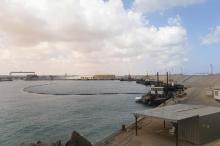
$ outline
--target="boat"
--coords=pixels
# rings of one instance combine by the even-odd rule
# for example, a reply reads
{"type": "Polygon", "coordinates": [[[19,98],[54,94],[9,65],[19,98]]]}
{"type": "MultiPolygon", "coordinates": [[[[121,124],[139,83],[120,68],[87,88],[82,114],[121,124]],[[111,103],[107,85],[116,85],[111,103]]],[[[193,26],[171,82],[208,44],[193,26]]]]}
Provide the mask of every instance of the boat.
{"type": "Polygon", "coordinates": [[[143,101],[143,96],[139,96],[135,97],[135,102],[140,103],[143,101]]]}
{"type": "MultiPolygon", "coordinates": [[[[168,76],[168,72],[167,74],[167,78],[166,83],[159,81],[159,73],[157,73],[157,80],[152,82],[151,83],[149,79],[150,90],[145,96],[144,94],[141,98],[136,96],[135,101],[141,102],[150,106],[157,106],[163,103],[167,100],[176,96],[183,95],[184,93],[185,88],[184,85],[178,84],[174,84],[174,82],[170,83],[169,84],[168,76]]],[[[144,84],[148,85],[148,83],[146,80],[144,84]]],[[[141,81],[138,82],[142,83],[141,81]]]]}
{"type": "Polygon", "coordinates": [[[162,86],[159,87],[151,86],[150,91],[143,99],[143,101],[144,103],[149,105],[152,106],[156,106],[164,102],[168,99],[170,98],[167,96],[166,95],[165,88],[162,86]]]}

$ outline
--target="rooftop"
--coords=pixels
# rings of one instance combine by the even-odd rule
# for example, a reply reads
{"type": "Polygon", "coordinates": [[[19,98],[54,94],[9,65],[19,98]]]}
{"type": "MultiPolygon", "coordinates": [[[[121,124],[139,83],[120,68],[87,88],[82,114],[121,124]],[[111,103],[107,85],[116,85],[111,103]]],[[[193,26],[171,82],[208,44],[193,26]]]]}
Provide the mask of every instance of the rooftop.
{"type": "Polygon", "coordinates": [[[218,107],[209,106],[199,105],[178,104],[177,104],[176,105],[172,105],[168,106],[155,108],[142,111],[134,112],[134,114],[135,116],[150,117],[161,119],[168,120],[175,122],[189,118],[198,116],[203,116],[220,112],[220,108],[218,107]]]}

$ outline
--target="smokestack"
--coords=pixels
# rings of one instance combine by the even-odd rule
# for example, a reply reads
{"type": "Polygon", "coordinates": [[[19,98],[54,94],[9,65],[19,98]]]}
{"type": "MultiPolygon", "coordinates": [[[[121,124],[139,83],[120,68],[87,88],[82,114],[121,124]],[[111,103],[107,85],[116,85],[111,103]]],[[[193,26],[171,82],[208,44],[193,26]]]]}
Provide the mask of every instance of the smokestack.
{"type": "Polygon", "coordinates": [[[159,87],[159,72],[157,72],[157,84],[159,87]]]}

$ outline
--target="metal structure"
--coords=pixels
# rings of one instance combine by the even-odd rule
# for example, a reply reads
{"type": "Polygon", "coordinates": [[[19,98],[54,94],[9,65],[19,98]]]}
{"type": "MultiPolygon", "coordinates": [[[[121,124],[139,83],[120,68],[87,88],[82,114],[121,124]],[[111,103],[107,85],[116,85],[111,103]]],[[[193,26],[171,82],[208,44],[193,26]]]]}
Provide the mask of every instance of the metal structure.
{"type": "MultiPolygon", "coordinates": [[[[150,117],[159,119],[164,120],[164,124],[165,126],[165,121],[168,121],[172,123],[175,128],[176,142],[176,146],[178,146],[178,141],[179,139],[187,141],[196,144],[203,144],[216,139],[220,137],[220,130],[219,132],[220,126],[219,122],[220,120],[220,108],[216,107],[206,106],[200,105],[196,105],[176,104],[178,105],[173,105],[162,107],[136,112],[134,114],[136,121],[136,126],[138,117],[150,117]]],[[[137,132],[137,126],[136,128],[136,134],[137,132]]]]}

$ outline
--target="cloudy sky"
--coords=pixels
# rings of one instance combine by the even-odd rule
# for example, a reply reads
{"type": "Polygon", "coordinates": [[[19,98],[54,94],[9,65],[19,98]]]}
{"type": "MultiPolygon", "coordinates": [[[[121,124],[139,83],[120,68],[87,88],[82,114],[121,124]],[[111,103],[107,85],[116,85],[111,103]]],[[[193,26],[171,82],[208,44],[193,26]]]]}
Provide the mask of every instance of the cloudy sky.
{"type": "Polygon", "coordinates": [[[209,64],[213,64],[215,72],[220,72],[220,6],[220,0],[146,0],[61,0],[0,0],[0,74],[7,74],[11,71],[35,71],[39,74],[99,74],[103,73],[126,74],[139,74],[152,73],[158,71],[163,72],[167,71],[179,73],[181,69],[186,73],[209,72],[209,64]]]}

